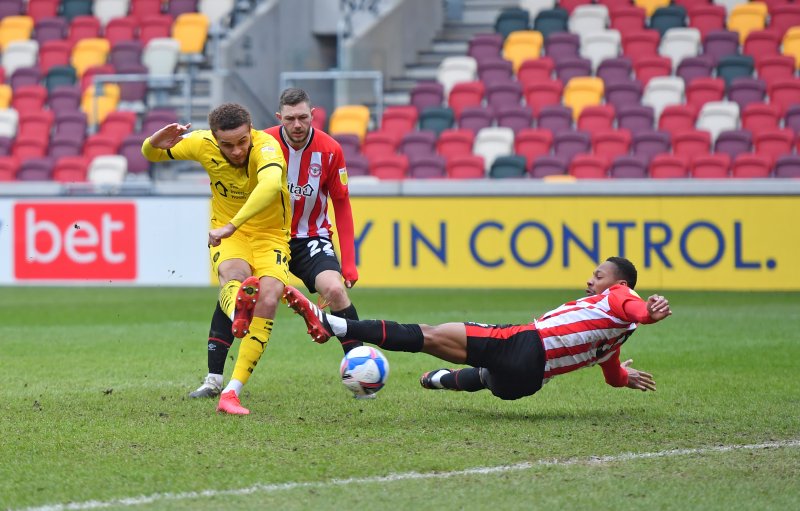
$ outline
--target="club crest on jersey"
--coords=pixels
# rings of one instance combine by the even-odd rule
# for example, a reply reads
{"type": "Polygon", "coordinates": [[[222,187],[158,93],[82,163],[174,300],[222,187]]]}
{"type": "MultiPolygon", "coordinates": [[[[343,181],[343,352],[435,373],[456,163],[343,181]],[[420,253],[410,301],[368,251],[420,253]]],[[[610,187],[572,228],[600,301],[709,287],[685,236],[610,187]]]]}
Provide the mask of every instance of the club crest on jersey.
{"type": "Polygon", "coordinates": [[[341,168],[338,170],[339,174],[340,181],[343,186],[347,186],[348,182],[348,178],[347,169],[345,168],[341,168]]]}
{"type": "Polygon", "coordinates": [[[308,170],[310,176],[315,177],[319,177],[321,174],[322,168],[321,170],[321,165],[317,163],[311,163],[308,170]]]}

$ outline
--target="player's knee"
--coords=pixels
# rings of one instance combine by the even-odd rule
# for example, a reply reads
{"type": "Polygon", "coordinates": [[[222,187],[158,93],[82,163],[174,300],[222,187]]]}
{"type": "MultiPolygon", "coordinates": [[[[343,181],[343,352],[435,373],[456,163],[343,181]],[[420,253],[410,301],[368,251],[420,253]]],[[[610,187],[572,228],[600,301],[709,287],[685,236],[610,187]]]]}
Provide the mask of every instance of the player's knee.
{"type": "Polygon", "coordinates": [[[346,290],[341,282],[338,286],[334,286],[325,290],[325,292],[321,293],[323,297],[330,305],[332,310],[341,310],[346,308],[351,304],[346,290]]]}

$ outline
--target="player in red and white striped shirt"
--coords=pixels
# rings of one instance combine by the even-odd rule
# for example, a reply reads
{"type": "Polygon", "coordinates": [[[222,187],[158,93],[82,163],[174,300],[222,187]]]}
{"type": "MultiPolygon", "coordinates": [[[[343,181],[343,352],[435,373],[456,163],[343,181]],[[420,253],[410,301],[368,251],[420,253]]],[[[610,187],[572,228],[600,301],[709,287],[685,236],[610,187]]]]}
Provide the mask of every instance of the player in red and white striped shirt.
{"type": "Polygon", "coordinates": [[[475,391],[487,388],[500,399],[515,399],[534,394],[552,377],[599,363],[608,385],[643,390],[655,390],[655,382],[651,374],[631,368],[632,359],[620,363],[620,349],[639,324],[655,323],[671,315],[668,299],[654,294],[644,301],[634,291],[638,273],[631,261],[618,257],[611,257],[598,266],[587,283],[587,297],[566,303],[529,324],[519,325],[492,325],[473,323],[449,323],[433,326],[418,324],[401,324],[381,320],[351,321],[325,314],[294,288],[287,286],[285,295],[291,308],[305,319],[310,333],[316,342],[324,342],[334,335],[357,339],[391,351],[423,352],[450,362],[473,366],[458,370],[440,369],[424,373],[419,381],[424,388],[475,391]]]}
{"type": "MultiPolygon", "coordinates": [[[[353,220],[349,196],[347,172],[342,148],[331,136],[311,126],[313,110],[308,94],[303,89],[289,88],[281,93],[277,115],[280,125],[264,130],[278,141],[287,164],[287,178],[292,207],[292,219],[289,270],[303,281],[310,292],[318,292],[335,316],[356,320],[359,316],[346,291],[359,280],[355,257],[353,220]],[[333,203],[342,264],[338,260],[333,247],[333,231],[328,212],[328,199],[333,203]]],[[[214,397],[221,386],[225,360],[233,339],[230,320],[218,306],[212,319],[208,342],[208,364],[209,372],[201,386],[189,395],[193,397],[214,397]]],[[[342,347],[345,352],[363,343],[350,339],[342,339],[342,347]]]]}

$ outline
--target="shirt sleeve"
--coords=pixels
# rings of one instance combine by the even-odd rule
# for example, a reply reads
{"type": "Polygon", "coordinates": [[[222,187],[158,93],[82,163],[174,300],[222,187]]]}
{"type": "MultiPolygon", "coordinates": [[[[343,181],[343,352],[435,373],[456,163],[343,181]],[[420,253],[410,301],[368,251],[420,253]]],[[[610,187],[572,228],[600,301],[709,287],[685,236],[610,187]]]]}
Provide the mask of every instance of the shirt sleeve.
{"type": "Polygon", "coordinates": [[[327,178],[329,193],[334,210],[336,221],[336,228],[342,265],[342,275],[347,280],[354,281],[358,280],[358,274],[355,259],[354,230],[352,210],[349,198],[349,190],[347,186],[347,180],[346,165],[341,147],[337,146],[330,167],[330,174],[327,178]]]}
{"type": "Polygon", "coordinates": [[[145,158],[152,162],[156,162],[172,160],[193,160],[197,161],[203,138],[202,134],[198,132],[193,132],[183,137],[176,145],[171,148],[166,150],[154,147],[150,142],[150,137],[146,138],[142,146],[142,153],[145,158]]]}
{"type": "Polygon", "coordinates": [[[616,387],[623,387],[627,385],[628,381],[628,373],[626,369],[621,366],[619,354],[620,354],[619,347],[609,359],[599,364],[602,369],[606,383],[611,386],[616,387]]]}
{"type": "Polygon", "coordinates": [[[626,286],[617,286],[610,292],[609,303],[613,313],[618,317],[631,323],[636,323],[647,324],[653,322],[647,310],[646,304],[636,292],[626,286]]]}
{"type": "Polygon", "coordinates": [[[282,152],[277,145],[268,142],[253,147],[250,157],[255,157],[257,162],[257,184],[244,204],[230,222],[238,228],[254,216],[268,207],[276,196],[280,194],[283,186],[283,177],[286,165],[282,152]]]}

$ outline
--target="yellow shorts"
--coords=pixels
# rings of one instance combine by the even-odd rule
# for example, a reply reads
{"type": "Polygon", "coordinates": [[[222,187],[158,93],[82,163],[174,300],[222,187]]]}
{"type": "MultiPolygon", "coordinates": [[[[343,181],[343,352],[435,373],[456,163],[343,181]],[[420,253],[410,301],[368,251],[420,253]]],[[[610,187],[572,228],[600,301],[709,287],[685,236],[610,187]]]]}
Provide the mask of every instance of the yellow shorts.
{"type": "Polygon", "coordinates": [[[242,259],[250,265],[254,276],[260,277],[269,276],[281,281],[284,285],[288,284],[290,252],[288,240],[282,241],[272,237],[262,236],[256,237],[245,234],[237,230],[231,237],[222,240],[220,245],[216,247],[209,247],[209,252],[214,273],[219,274],[219,265],[226,260],[235,259],[242,259]]]}

